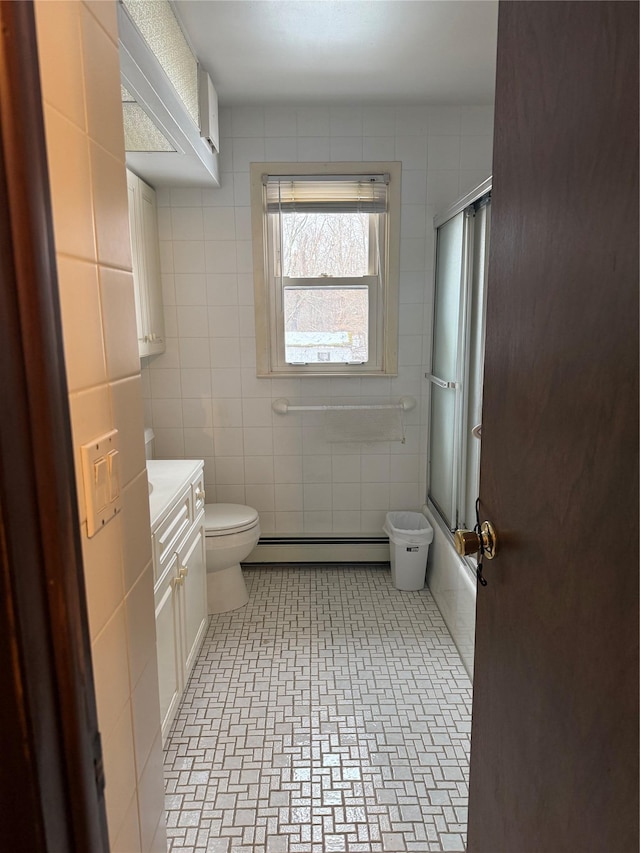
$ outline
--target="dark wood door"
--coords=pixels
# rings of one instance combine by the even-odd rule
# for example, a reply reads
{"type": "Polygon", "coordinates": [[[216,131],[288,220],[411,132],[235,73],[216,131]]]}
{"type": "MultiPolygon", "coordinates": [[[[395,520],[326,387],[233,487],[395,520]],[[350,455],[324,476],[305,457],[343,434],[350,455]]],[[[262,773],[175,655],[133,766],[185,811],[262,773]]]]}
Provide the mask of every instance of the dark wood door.
{"type": "Polygon", "coordinates": [[[495,129],[492,237],[490,254],[481,477],[482,518],[492,520],[500,536],[498,557],[484,567],[489,586],[478,589],[468,851],[476,853],[638,853],[638,5],[634,2],[507,2],[500,5],[495,129]]]}
{"type": "Polygon", "coordinates": [[[104,778],[93,677],[63,349],[33,3],[0,2],[0,685],[0,823],[2,827],[0,850],[15,853],[107,853],[109,848],[104,795],[104,778]]]}

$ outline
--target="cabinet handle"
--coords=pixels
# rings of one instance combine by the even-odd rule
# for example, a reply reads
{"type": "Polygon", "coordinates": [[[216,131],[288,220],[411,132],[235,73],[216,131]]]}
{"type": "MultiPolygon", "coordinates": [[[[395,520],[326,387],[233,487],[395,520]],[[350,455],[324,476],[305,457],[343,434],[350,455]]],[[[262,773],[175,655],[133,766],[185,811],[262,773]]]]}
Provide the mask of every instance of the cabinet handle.
{"type": "Polygon", "coordinates": [[[204,501],[206,497],[206,494],[204,489],[198,488],[197,490],[196,488],[195,496],[197,500],[201,500],[204,501]]]}
{"type": "Polygon", "coordinates": [[[183,584],[184,580],[188,574],[188,567],[186,566],[182,566],[179,571],[178,577],[183,584]]]}

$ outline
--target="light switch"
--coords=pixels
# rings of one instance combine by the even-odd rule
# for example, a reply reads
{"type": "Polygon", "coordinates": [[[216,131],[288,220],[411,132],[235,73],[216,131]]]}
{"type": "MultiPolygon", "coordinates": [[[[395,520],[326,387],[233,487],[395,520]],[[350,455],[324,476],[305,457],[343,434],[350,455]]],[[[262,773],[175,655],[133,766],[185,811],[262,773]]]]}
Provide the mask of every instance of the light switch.
{"type": "Polygon", "coordinates": [[[118,431],[113,430],[81,446],[84,491],[87,525],[87,533],[90,538],[118,513],[121,507],[119,471],[118,431]]]}
{"type": "Polygon", "coordinates": [[[95,498],[95,508],[97,512],[103,511],[109,502],[109,491],[108,466],[106,457],[100,457],[94,464],[95,498]]]}
{"type": "Polygon", "coordinates": [[[107,454],[109,486],[109,500],[112,501],[116,500],[119,496],[120,492],[119,473],[119,450],[112,450],[107,454]]]}

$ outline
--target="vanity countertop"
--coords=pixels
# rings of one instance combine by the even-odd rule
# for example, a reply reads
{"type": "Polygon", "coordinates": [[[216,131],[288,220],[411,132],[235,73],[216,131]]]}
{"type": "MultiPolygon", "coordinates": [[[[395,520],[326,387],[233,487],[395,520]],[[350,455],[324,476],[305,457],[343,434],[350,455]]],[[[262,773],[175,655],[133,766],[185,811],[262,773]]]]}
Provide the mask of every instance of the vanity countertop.
{"type": "Polygon", "coordinates": [[[181,490],[189,484],[193,477],[203,465],[203,460],[147,460],[147,471],[150,488],[149,500],[151,525],[153,529],[166,510],[172,503],[181,490]]]}

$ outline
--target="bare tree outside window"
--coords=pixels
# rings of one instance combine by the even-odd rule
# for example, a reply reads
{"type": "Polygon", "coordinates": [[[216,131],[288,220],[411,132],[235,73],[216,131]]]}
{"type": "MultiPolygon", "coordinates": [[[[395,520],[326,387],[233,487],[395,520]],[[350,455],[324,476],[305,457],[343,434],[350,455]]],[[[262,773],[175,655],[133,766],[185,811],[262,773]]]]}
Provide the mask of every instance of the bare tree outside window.
{"type": "Polygon", "coordinates": [[[285,213],[281,216],[283,263],[283,276],[294,278],[315,278],[323,276],[346,277],[360,277],[369,274],[369,225],[370,215],[365,213],[285,213]]]}
{"type": "Polygon", "coordinates": [[[364,363],[368,358],[369,294],[367,286],[359,285],[357,280],[369,275],[369,249],[370,215],[361,213],[288,213],[282,215],[282,266],[285,279],[315,279],[308,284],[284,285],[285,356],[289,363],[335,362],[364,363]],[[331,278],[340,279],[334,286],[330,284],[331,278]],[[328,279],[326,285],[317,279],[328,279]],[[356,279],[348,283],[344,279],[356,279]]]}

